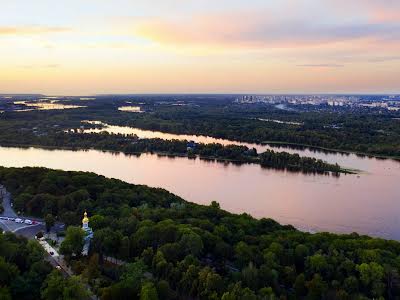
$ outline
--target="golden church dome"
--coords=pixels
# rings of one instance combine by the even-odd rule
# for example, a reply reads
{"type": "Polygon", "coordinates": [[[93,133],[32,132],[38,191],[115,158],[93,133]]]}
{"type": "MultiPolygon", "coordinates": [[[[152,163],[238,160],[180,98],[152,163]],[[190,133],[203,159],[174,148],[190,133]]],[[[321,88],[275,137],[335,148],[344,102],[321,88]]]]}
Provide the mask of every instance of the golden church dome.
{"type": "Polygon", "coordinates": [[[89,222],[89,219],[87,215],[87,213],[85,210],[84,214],[84,218],[82,220],[83,225],[84,224],[89,222]]]}

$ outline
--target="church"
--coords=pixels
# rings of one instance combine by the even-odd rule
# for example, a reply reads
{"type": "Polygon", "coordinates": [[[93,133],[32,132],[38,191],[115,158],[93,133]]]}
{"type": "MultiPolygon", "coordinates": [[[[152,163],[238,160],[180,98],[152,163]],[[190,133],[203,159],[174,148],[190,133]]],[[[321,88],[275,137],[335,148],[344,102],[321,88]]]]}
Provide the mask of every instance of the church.
{"type": "Polygon", "coordinates": [[[84,213],[84,217],[82,220],[82,230],[85,232],[84,245],[82,253],[83,256],[88,255],[89,248],[91,239],[93,238],[93,231],[89,226],[89,220],[86,210],[84,213]]]}

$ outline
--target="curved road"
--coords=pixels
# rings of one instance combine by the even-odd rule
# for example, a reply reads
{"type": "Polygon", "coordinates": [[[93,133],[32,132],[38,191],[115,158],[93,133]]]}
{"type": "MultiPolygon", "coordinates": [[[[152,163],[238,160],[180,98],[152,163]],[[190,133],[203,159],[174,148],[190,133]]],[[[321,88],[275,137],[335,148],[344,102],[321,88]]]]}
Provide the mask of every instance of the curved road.
{"type": "MultiPolygon", "coordinates": [[[[38,224],[32,225],[28,225],[24,223],[17,223],[13,220],[0,219],[0,226],[4,231],[8,231],[24,236],[28,238],[33,238],[38,232],[46,230],[43,221],[38,219],[33,219],[29,218],[30,220],[34,220],[38,222],[38,224]]],[[[13,219],[18,218],[18,216],[13,209],[11,199],[11,194],[6,190],[4,186],[0,185],[0,197],[4,210],[0,215],[0,217],[5,217],[13,219]]],[[[21,219],[26,219],[25,217],[21,219]]]]}
{"type": "MultiPolygon", "coordinates": [[[[43,220],[35,218],[28,218],[33,221],[39,222],[34,225],[30,225],[23,223],[16,223],[14,219],[19,217],[12,208],[11,201],[11,194],[6,190],[4,186],[0,185],[0,201],[2,200],[4,211],[0,215],[3,219],[0,218],[0,228],[6,231],[10,231],[14,233],[25,237],[29,239],[33,239],[37,233],[41,231],[45,231],[45,225],[43,220]],[[8,220],[4,218],[9,218],[13,220],[8,220]]],[[[72,271],[68,268],[65,262],[62,257],[56,258],[49,254],[45,259],[54,267],[60,267],[63,274],[66,277],[73,275],[72,271]]],[[[53,228],[55,231],[64,229],[64,224],[57,222],[53,228]]],[[[85,285],[89,291],[90,299],[98,299],[95,295],[91,290],[89,285],[85,285]]],[[[28,219],[21,216],[20,217],[22,219],[28,219]]]]}

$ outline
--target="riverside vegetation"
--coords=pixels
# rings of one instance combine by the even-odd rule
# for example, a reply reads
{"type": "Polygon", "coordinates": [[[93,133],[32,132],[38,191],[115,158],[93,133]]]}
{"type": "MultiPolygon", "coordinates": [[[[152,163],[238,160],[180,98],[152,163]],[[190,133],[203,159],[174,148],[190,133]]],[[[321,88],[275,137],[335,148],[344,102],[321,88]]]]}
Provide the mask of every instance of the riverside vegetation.
{"type": "MultiPolygon", "coordinates": [[[[255,219],[246,214],[237,215],[221,210],[217,202],[204,206],[188,202],[164,190],[135,185],[89,173],[59,171],[40,168],[0,168],[0,182],[12,193],[16,209],[33,216],[53,216],[68,225],[66,241],[62,244],[61,249],[81,282],[87,282],[102,299],[273,299],[277,297],[283,299],[397,299],[400,295],[400,243],[356,234],[342,235],[327,233],[312,234],[299,231],[289,225],[281,225],[270,219],[255,219]],[[72,237],[82,237],[79,227],[83,211],[88,210],[94,234],[88,257],[81,257],[82,242],[72,237]],[[119,266],[113,265],[104,260],[105,255],[124,260],[126,264],[119,266]]],[[[49,277],[50,268],[41,276],[34,276],[36,284],[31,287],[34,294],[49,300],[58,291],[57,280],[64,282],[61,286],[68,291],[68,287],[76,283],[73,279],[63,280],[54,273],[49,277]]],[[[13,269],[16,273],[14,250],[19,247],[6,247],[1,243],[5,239],[16,239],[10,235],[0,235],[0,255],[4,257],[3,270],[13,269]]],[[[10,274],[2,271],[0,284],[4,293],[12,294],[20,291],[2,274],[10,274]]],[[[25,267],[20,274],[28,276],[30,267],[25,267]]],[[[42,262],[42,256],[36,256],[37,261],[42,262]]]]}
{"type": "Polygon", "coordinates": [[[400,146],[398,142],[400,138],[400,111],[388,111],[384,109],[353,109],[344,107],[314,106],[305,105],[280,109],[274,105],[262,104],[235,104],[236,95],[150,95],[130,96],[114,95],[116,96],[99,96],[91,101],[81,101],[70,97],[59,100],[59,104],[86,106],[85,108],[67,110],[14,112],[7,110],[14,108],[12,100],[9,104],[5,98],[0,103],[0,108],[7,111],[0,115],[0,127],[11,128],[15,130],[38,128],[48,132],[56,130],[53,126],[60,128],[79,128],[81,120],[97,120],[113,125],[129,126],[144,129],[180,134],[194,134],[252,143],[270,143],[295,145],[354,152],[361,154],[400,158],[400,146]],[[128,99],[131,106],[139,106],[144,113],[134,113],[119,111],[119,107],[127,105],[128,99]]]}
{"type": "Polygon", "coordinates": [[[5,146],[31,146],[40,147],[76,149],[93,149],[120,152],[128,154],[134,154],[152,152],[174,156],[186,156],[192,158],[198,156],[205,159],[214,159],[222,161],[229,161],[237,163],[255,163],[265,167],[277,169],[285,169],[292,171],[310,173],[326,173],[330,172],[336,175],[340,173],[351,173],[351,171],[342,168],[336,164],[332,164],[310,157],[302,157],[297,154],[291,154],[284,152],[277,152],[270,150],[260,154],[254,149],[250,149],[245,146],[230,145],[226,146],[219,144],[198,144],[188,147],[189,141],[153,139],[139,139],[135,136],[118,134],[98,133],[80,133],[78,129],[67,133],[66,125],[61,126],[61,131],[59,125],[54,123],[46,124],[40,124],[40,120],[36,115],[33,120],[28,119],[23,121],[0,121],[0,145],[5,146]]]}

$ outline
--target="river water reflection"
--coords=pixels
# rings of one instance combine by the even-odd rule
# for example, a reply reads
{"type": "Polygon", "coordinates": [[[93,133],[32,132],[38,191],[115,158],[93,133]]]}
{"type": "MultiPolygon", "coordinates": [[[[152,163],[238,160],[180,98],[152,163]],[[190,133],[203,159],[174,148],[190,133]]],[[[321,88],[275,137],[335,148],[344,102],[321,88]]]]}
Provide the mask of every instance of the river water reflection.
{"type": "Polygon", "coordinates": [[[208,204],[213,200],[218,201],[223,209],[237,213],[246,212],[256,217],[270,217],[282,223],[291,224],[303,230],[320,231],[349,232],[355,231],[381,237],[400,240],[400,223],[399,219],[400,203],[400,163],[392,160],[380,160],[372,158],[360,158],[354,155],[314,154],[322,155],[325,160],[343,162],[345,166],[358,167],[367,172],[356,175],[342,175],[338,177],[322,175],[308,175],[262,168],[258,165],[236,165],[205,161],[197,159],[159,157],[151,154],[144,154],[138,157],[92,150],[86,151],[49,150],[33,148],[25,149],[0,147],[0,165],[8,167],[38,166],[58,169],[88,171],[134,183],[164,188],[190,201],[202,204],[208,204]]]}
{"type": "MultiPolygon", "coordinates": [[[[216,138],[208,136],[198,135],[174,134],[157,131],[145,130],[131,127],[110,125],[99,121],[83,121],[83,123],[102,125],[104,128],[87,128],[82,131],[85,133],[94,133],[107,132],[113,134],[126,134],[136,135],[140,138],[158,138],[168,140],[186,140],[204,144],[217,143],[224,145],[241,145],[257,149],[258,153],[268,150],[273,150],[277,152],[284,151],[290,153],[296,153],[302,156],[315,157],[313,158],[321,159],[330,163],[337,163],[343,167],[353,169],[360,170],[364,172],[377,172],[376,167],[379,161],[384,161],[373,158],[368,158],[348,153],[341,153],[330,151],[323,151],[306,148],[296,148],[280,145],[257,144],[251,143],[245,143],[231,140],[216,138]]],[[[389,166],[394,161],[389,160],[389,166]]],[[[394,162],[395,166],[399,164],[394,162]]]]}

